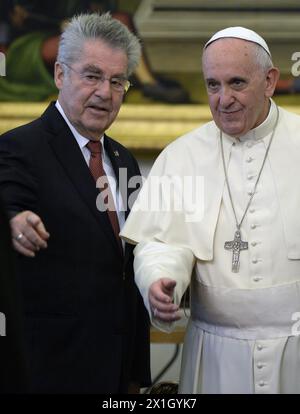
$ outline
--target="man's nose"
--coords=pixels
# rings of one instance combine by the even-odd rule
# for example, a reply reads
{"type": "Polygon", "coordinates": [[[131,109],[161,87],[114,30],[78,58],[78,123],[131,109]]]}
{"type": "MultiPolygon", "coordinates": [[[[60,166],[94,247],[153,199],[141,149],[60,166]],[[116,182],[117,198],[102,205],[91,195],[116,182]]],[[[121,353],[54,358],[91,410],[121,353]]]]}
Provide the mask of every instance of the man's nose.
{"type": "Polygon", "coordinates": [[[110,80],[105,78],[106,79],[100,79],[102,80],[98,82],[95,92],[96,95],[101,97],[103,99],[107,99],[111,98],[112,93],[110,80]]]}
{"type": "Polygon", "coordinates": [[[226,86],[225,86],[221,88],[219,92],[219,102],[222,107],[225,108],[231,105],[235,100],[234,94],[231,88],[226,86]]]}

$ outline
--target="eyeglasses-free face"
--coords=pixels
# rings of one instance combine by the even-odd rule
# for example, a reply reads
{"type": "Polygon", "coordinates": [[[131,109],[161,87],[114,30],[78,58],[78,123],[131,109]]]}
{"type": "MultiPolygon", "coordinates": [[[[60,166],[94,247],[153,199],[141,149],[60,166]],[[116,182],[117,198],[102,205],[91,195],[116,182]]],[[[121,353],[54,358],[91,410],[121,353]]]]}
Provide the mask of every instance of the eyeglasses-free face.
{"type": "Polygon", "coordinates": [[[241,137],[262,123],[266,118],[268,114],[270,105],[269,98],[273,95],[279,74],[277,68],[272,68],[265,70],[258,62],[256,56],[256,45],[252,42],[235,38],[224,38],[216,40],[205,49],[202,60],[203,72],[211,111],[215,122],[220,129],[227,134],[237,137],[241,137]]]}
{"type": "Polygon", "coordinates": [[[58,99],[65,113],[69,120],[79,133],[89,139],[98,140],[114,121],[122,104],[125,91],[129,87],[127,78],[128,64],[128,59],[126,53],[119,49],[113,48],[103,41],[91,39],[84,42],[81,53],[76,62],[71,65],[57,62],[55,66],[55,81],[59,91],[58,99]]]}

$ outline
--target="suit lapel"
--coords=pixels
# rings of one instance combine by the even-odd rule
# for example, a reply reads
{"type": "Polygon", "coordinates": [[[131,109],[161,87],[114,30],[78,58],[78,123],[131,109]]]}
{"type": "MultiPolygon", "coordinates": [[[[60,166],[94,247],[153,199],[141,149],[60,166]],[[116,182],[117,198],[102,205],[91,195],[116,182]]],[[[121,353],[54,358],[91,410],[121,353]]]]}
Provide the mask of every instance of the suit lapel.
{"type": "Polygon", "coordinates": [[[114,172],[117,182],[118,188],[120,192],[122,198],[123,204],[125,211],[125,218],[127,218],[128,212],[127,206],[128,196],[128,166],[124,159],[123,153],[117,147],[114,143],[115,142],[105,135],[104,140],[104,148],[110,159],[114,172]]]}
{"type": "Polygon", "coordinates": [[[108,238],[112,243],[115,249],[119,250],[116,239],[115,239],[107,213],[103,213],[99,212],[96,206],[96,200],[99,192],[95,185],[95,182],[91,174],[78,145],[74,137],[69,128],[57,110],[54,105],[49,107],[42,117],[46,122],[50,128],[52,133],[49,142],[54,152],[77,191],[88,207],[91,213],[101,227],[101,230],[105,232],[108,238]]]}

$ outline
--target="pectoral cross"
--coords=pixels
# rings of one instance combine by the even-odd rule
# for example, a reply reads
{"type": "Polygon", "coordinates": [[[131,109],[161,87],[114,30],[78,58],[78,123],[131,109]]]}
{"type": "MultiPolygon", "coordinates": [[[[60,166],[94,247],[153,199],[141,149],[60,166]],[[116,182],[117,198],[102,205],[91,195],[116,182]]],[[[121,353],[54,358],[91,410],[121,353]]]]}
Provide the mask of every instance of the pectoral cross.
{"type": "Polygon", "coordinates": [[[232,272],[236,273],[239,271],[240,259],[240,251],[248,249],[248,242],[242,241],[241,238],[241,233],[239,229],[235,232],[234,240],[232,241],[226,241],[223,247],[227,250],[231,250],[233,251],[232,258],[232,272]]]}

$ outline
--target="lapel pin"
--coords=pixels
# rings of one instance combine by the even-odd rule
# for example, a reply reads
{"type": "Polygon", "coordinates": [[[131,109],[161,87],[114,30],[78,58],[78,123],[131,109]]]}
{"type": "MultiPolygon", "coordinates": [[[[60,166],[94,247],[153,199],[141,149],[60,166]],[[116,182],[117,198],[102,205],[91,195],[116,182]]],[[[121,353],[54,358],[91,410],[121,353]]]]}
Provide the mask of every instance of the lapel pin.
{"type": "Polygon", "coordinates": [[[114,155],[117,157],[119,157],[119,153],[116,149],[114,152],[114,155]]]}

